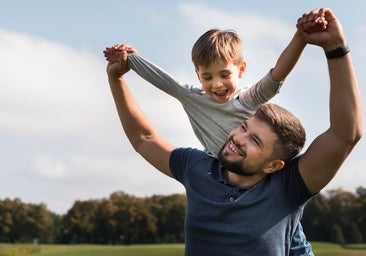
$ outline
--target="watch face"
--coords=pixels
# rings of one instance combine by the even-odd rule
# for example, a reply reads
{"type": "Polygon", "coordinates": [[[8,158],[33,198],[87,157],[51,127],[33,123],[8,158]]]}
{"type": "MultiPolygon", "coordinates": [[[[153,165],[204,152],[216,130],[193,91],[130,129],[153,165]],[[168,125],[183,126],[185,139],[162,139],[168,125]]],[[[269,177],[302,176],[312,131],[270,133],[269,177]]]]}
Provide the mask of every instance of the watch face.
{"type": "Polygon", "coordinates": [[[329,59],[338,58],[343,56],[350,52],[350,48],[347,46],[343,46],[336,48],[336,49],[325,53],[328,60],[329,59]]]}

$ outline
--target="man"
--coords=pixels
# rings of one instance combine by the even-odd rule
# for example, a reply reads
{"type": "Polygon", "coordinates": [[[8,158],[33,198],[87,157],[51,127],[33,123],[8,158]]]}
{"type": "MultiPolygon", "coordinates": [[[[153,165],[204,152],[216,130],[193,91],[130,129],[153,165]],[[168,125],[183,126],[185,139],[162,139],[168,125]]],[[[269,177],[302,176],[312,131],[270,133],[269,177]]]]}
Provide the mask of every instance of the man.
{"type": "MultiPolygon", "coordinates": [[[[131,95],[123,78],[123,74],[128,70],[125,62],[109,64],[107,68],[109,82],[123,128],[134,149],[161,172],[176,179],[185,186],[187,194],[187,209],[185,226],[186,238],[185,255],[193,256],[198,255],[288,255],[294,230],[301,217],[304,205],[311,197],[319,192],[334,176],[361,136],[362,126],[360,100],[357,81],[349,51],[341,26],[333,12],[327,7],[304,14],[298,21],[297,28],[307,42],[322,47],[327,55],[331,87],[330,94],[330,128],[315,139],[303,154],[298,155],[305,142],[305,133],[299,121],[288,111],[276,105],[270,104],[261,105],[253,116],[243,122],[241,126],[231,132],[227,141],[219,153],[219,161],[201,151],[189,148],[175,148],[158,134],[140,110],[131,95]],[[325,19],[328,23],[325,32],[308,31],[318,19],[325,19]]],[[[123,58],[127,60],[127,51],[123,58]]]]}

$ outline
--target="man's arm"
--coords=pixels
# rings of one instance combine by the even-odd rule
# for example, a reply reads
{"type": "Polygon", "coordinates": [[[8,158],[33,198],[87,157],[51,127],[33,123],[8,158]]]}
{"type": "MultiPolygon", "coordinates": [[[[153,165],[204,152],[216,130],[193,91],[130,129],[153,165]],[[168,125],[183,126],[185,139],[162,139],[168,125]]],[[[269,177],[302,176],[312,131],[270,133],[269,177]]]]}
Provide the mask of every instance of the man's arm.
{"type": "MultiPolygon", "coordinates": [[[[361,103],[357,79],[354,70],[350,54],[348,53],[341,57],[332,59],[328,59],[328,65],[330,80],[330,125],[329,129],[315,139],[299,161],[299,166],[300,172],[310,192],[315,193],[319,192],[334,176],[362,135],[362,126],[361,103]]],[[[327,52],[346,45],[346,40],[343,33],[342,28],[336,17],[330,9],[326,8],[309,13],[299,20],[297,27],[308,43],[319,45],[327,52]],[[319,17],[324,16],[328,23],[327,29],[323,32],[315,33],[306,33],[306,21],[319,17]]]]}
{"type": "Polygon", "coordinates": [[[128,71],[126,63],[127,57],[127,52],[124,52],[124,61],[116,63],[109,63],[107,67],[108,79],[111,90],[124,131],[134,149],[151,164],[160,171],[168,176],[172,176],[169,166],[169,161],[170,155],[173,149],[172,145],[159,135],[152,125],[140,109],[131,94],[122,75],[128,71]]]}

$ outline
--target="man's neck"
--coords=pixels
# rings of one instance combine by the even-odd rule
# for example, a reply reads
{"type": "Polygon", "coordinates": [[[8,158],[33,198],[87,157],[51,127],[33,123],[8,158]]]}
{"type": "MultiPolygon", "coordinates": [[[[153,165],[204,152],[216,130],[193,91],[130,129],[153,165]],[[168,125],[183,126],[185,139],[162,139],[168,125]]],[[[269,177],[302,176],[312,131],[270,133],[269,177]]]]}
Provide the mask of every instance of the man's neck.
{"type": "Polygon", "coordinates": [[[251,176],[245,176],[239,175],[230,171],[226,170],[225,172],[225,176],[230,183],[231,183],[237,187],[245,187],[252,186],[256,184],[262,180],[267,176],[265,173],[261,172],[251,176]]]}

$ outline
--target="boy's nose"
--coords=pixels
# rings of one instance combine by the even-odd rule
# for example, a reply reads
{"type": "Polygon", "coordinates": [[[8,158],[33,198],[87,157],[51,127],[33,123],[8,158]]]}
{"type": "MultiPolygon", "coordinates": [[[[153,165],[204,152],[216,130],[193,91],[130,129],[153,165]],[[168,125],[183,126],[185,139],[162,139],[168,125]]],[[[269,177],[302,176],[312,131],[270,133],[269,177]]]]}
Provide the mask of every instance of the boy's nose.
{"type": "Polygon", "coordinates": [[[216,79],[215,81],[214,79],[213,86],[215,88],[219,88],[223,87],[223,83],[222,83],[221,79],[216,79]]]}

